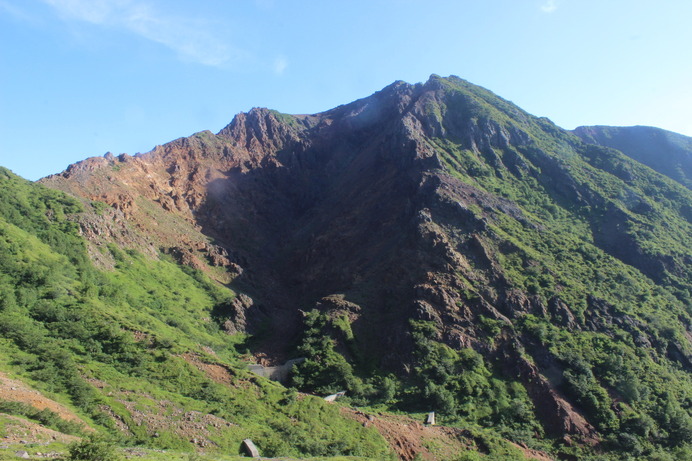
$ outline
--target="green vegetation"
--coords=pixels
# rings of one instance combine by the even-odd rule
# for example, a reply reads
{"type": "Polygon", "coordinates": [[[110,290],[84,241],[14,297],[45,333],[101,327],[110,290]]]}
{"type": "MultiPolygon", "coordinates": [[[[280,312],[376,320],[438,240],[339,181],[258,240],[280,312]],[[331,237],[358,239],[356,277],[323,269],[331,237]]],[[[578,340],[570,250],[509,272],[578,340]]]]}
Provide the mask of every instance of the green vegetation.
{"type": "Polygon", "coordinates": [[[82,435],[84,427],[80,424],[62,419],[58,414],[48,409],[39,410],[32,406],[21,402],[2,400],[0,398],[0,413],[24,417],[47,427],[66,434],[77,435],[82,435]]]}
{"type": "Polygon", "coordinates": [[[518,441],[529,441],[536,433],[542,433],[542,429],[536,420],[533,411],[533,405],[522,385],[493,375],[492,371],[493,367],[477,352],[469,348],[456,351],[444,344],[430,339],[435,336],[435,326],[429,322],[415,321],[412,324],[412,334],[415,350],[415,387],[408,390],[410,406],[418,405],[420,409],[434,408],[445,417],[445,422],[465,426],[471,424],[494,428],[501,434],[518,441]]]}
{"type": "MultiPolygon", "coordinates": [[[[692,384],[689,372],[690,343],[685,338],[684,324],[690,325],[690,254],[692,230],[680,211],[692,201],[691,193],[613,150],[582,145],[548,123],[526,115],[509,120],[495,117],[509,131],[520,129],[529,135],[526,144],[495,151],[500,163],[487,170],[487,159],[467,149],[461,141],[438,139],[447,173],[474,187],[502,196],[520,207],[526,222],[504,214],[491,221],[494,253],[512,287],[537,296],[546,307],[560,300],[573,312],[573,326],[553,311],[547,316],[525,315],[512,325],[516,333],[532,338],[525,353],[539,357],[548,352],[561,367],[561,389],[576,402],[616,451],[643,457],[657,452],[657,446],[686,447],[692,439],[692,421],[690,417],[692,384]],[[651,269],[655,261],[668,261],[651,269]]],[[[502,106],[496,99],[489,100],[493,106],[502,106]]]]}
{"type": "Polygon", "coordinates": [[[546,440],[524,383],[511,376],[489,357],[506,349],[515,337],[522,345],[517,352],[544,372],[547,378],[596,428],[608,453],[597,455],[596,459],[666,459],[687,454],[692,446],[692,345],[688,337],[692,318],[692,227],[686,215],[692,203],[690,191],[612,149],[584,144],[546,119],[535,118],[485,90],[455,78],[433,78],[445,96],[428,100],[425,110],[432,126],[442,125],[445,134],[432,139],[443,167],[440,173],[487,196],[498,197],[505,208],[478,207],[469,203],[467,212],[486,224],[482,233],[476,227],[465,233],[441,208],[430,207],[432,222],[462,250],[473,237],[482,241],[496,265],[490,269],[470,258],[471,270],[459,275],[460,297],[472,307],[482,299],[499,306],[498,292],[524,292],[536,310],[528,312],[501,312],[514,317],[512,322],[479,314],[475,320],[478,335],[484,338],[485,346],[455,350],[442,343],[441,327],[431,322],[413,321],[410,331],[413,354],[409,375],[401,379],[387,378],[388,395],[377,391],[377,383],[384,380],[365,366],[357,338],[344,336],[339,320],[327,313],[311,312],[306,318],[306,331],[300,351],[310,358],[301,366],[296,386],[327,392],[346,389],[358,404],[362,399],[406,411],[436,410],[444,423],[468,427],[474,425],[489,428],[512,440],[589,459],[589,449],[571,450],[546,440]],[[475,127],[475,146],[468,139],[468,125],[475,127]],[[500,267],[503,282],[489,287],[488,280],[496,279],[500,267]],[[503,144],[494,133],[501,132],[513,142],[503,144]]]}
{"type": "Polygon", "coordinates": [[[119,461],[123,459],[116,450],[116,447],[106,441],[93,437],[85,438],[80,442],[76,442],[69,447],[69,461],[119,461]]]}
{"type": "Polygon", "coordinates": [[[293,384],[302,389],[324,395],[344,391],[348,392],[342,401],[358,405],[377,405],[409,412],[425,412],[434,409],[444,423],[461,427],[492,427],[500,434],[520,442],[530,442],[536,433],[543,433],[533,413],[533,405],[528,398],[526,391],[519,382],[509,382],[491,371],[493,367],[480,354],[469,348],[457,351],[442,343],[428,338],[435,337],[435,326],[429,322],[414,321],[411,328],[414,345],[414,367],[411,378],[403,381],[392,375],[379,375],[371,376],[358,370],[336,351],[340,333],[334,326],[339,320],[330,321],[327,316],[315,310],[306,315],[307,330],[300,352],[310,358],[298,366],[293,377],[293,384]]]}
{"type": "MultiPolygon", "coordinates": [[[[202,427],[209,444],[227,453],[237,453],[243,438],[253,438],[264,456],[330,456],[343,455],[388,457],[389,448],[378,433],[340,415],[339,410],[318,398],[302,396],[247,372],[234,346],[243,340],[222,332],[213,315],[225,310],[235,293],[211,281],[201,272],[179,266],[165,256],[153,261],[134,251],[111,245],[107,248],[117,263],[114,271],[98,271],[91,264],[77,226],[67,218],[83,209],[78,202],[68,196],[22,180],[3,169],[0,174],[0,364],[39,390],[71,408],[106,437],[119,444],[140,444],[164,449],[193,450],[190,434],[202,427]],[[225,372],[216,382],[203,370],[205,365],[225,372]],[[166,428],[156,429],[158,414],[165,415],[166,428]]],[[[24,416],[65,432],[75,433],[78,429],[49,412],[36,412],[29,406],[0,401],[0,411],[24,416]]],[[[84,442],[71,447],[71,459],[93,459],[93,453],[108,452],[108,444],[102,440],[84,442]]]]}
{"type": "Polygon", "coordinates": [[[578,136],[587,142],[617,149],[634,159],[671,178],[690,189],[692,188],[692,138],[657,128],[644,126],[622,127],[595,126],[591,127],[580,127],[573,131],[578,136]],[[665,155],[660,154],[665,151],[665,155]]]}
{"type": "MultiPolygon", "coordinates": [[[[434,409],[439,422],[468,431],[469,451],[458,455],[459,460],[510,460],[523,456],[508,440],[570,459],[689,459],[692,455],[692,220],[692,191],[611,149],[590,144],[462,79],[433,77],[428,85],[438,93],[424,103],[418,115],[435,136],[420,142],[436,152],[440,190],[425,194],[426,225],[450,264],[438,273],[434,262],[423,269],[445,288],[457,312],[424,312],[416,319],[400,318],[400,362],[385,367],[371,349],[373,332],[353,321],[386,314],[367,310],[368,293],[378,281],[366,281],[347,296],[366,301],[359,313],[308,309],[294,354],[308,358],[295,368],[290,389],[248,373],[242,359],[251,341],[244,335],[227,335],[218,324],[232,316],[235,293],[198,270],[180,266],[170,256],[149,257],[111,243],[100,248],[116,262],[113,271],[96,270],[88,258],[86,246],[72,217],[86,209],[103,216],[107,205],[97,202],[85,205],[65,195],[27,182],[0,168],[0,370],[11,373],[73,410],[100,435],[71,446],[71,459],[114,459],[127,444],[172,451],[170,459],[208,459],[192,452],[198,448],[235,455],[245,437],[253,439],[264,456],[349,456],[388,459],[394,456],[378,432],[342,415],[338,406],[295,390],[321,395],[347,391],[342,403],[377,411],[423,415],[434,409]],[[540,407],[549,388],[584,425],[569,444],[557,434],[540,407]]],[[[0,400],[0,412],[26,418],[66,433],[80,434],[80,426],[24,404],[0,400]]],[[[137,203],[166,228],[180,222],[141,197],[137,203]]],[[[273,111],[276,121],[297,129],[305,125],[298,118],[273,111]]],[[[189,138],[196,142],[218,143],[210,132],[201,132],[189,138]]]]}

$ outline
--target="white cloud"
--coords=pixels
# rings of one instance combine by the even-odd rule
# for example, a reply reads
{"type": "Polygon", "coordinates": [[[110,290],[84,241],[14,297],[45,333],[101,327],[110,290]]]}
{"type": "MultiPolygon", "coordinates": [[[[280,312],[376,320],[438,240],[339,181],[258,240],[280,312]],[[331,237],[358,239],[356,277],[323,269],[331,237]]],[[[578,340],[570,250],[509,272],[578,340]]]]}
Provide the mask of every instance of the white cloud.
{"type": "Polygon", "coordinates": [[[557,10],[558,6],[558,1],[556,0],[547,0],[540,8],[542,12],[548,13],[552,13],[557,10]]]}
{"type": "Polygon", "coordinates": [[[222,66],[232,59],[235,52],[211,32],[212,25],[209,21],[169,16],[162,14],[149,4],[136,0],[42,0],[54,8],[64,18],[82,21],[101,26],[124,29],[142,37],[165,46],[174,51],[183,59],[211,66],[222,66]]]}
{"type": "Polygon", "coordinates": [[[288,66],[288,61],[285,57],[281,56],[275,59],[273,69],[274,67],[274,72],[279,75],[283,74],[286,69],[288,66]]]}
{"type": "Polygon", "coordinates": [[[122,14],[130,2],[126,0],[44,0],[44,2],[55,8],[62,16],[80,20],[96,24],[104,24],[115,18],[117,15],[122,14]]]}
{"type": "Polygon", "coordinates": [[[0,0],[0,14],[5,13],[11,16],[15,19],[26,21],[31,21],[34,19],[30,15],[14,5],[10,4],[3,0],[0,0]]]}

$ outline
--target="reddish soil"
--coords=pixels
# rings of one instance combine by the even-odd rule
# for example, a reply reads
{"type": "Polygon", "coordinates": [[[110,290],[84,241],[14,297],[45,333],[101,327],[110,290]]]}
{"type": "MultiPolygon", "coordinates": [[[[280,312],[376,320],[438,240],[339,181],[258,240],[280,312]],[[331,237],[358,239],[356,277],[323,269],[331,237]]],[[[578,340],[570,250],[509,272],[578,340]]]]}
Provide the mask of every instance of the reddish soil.
{"type": "Polygon", "coordinates": [[[543,452],[536,450],[531,449],[523,445],[512,443],[515,447],[523,451],[525,458],[541,461],[554,461],[554,459],[547,454],[543,452]]]}
{"type": "MultiPolygon", "coordinates": [[[[477,444],[471,432],[463,429],[441,426],[428,426],[404,416],[376,414],[368,414],[348,408],[342,408],[342,413],[360,422],[366,427],[372,425],[387,441],[402,461],[411,461],[418,456],[424,460],[433,461],[452,459],[462,453],[468,451],[483,451],[483,447],[477,444]]],[[[554,461],[551,457],[545,453],[527,448],[519,445],[513,444],[517,448],[521,450],[526,458],[541,461],[554,461]]]]}
{"type": "Polygon", "coordinates": [[[357,420],[365,426],[373,425],[389,443],[401,460],[408,461],[412,460],[418,455],[425,460],[436,460],[451,459],[452,455],[473,449],[474,444],[473,439],[467,431],[439,426],[426,426],[405,416],[387,415],[372,415],[346,408],[341,409],[344,414],[357,420]]]}
{"type": "Polygon", "coordinates": [[[4,426],[4,437],[0,438],[1,445],[11,445],[23,443],[30,444],[47,444],[53,442],[59,442],[67,444],[79,440],[79,438],[74,436],[64,434],[47,428],[39,424],[31,422],[15,416],[5,415],[2,417],[7,419],[4,426]]]}
{"type": "Polygon", "coordinates": [[[227,367],[216,364],[212,364],[204,362],[197,355],[190,353],[186,353],[181,356],[185,361],[194,366],[199,370],[206,374],[210,379],[218,383],[230,386],[234,384],[233,377],[227,367]]]}
{"type": "Polygon", "coordinates": [[[57,414],[61,418],[65,420],[80,423],[87,427],[87,424],[73,412],[64,406],[46,397],[36,390],[30,388],[24,383],[18,380],[8,378],[6,374],[0,372],[0,399],[24,403],[30,405],[39,410],[47,409],[57,414]]]}

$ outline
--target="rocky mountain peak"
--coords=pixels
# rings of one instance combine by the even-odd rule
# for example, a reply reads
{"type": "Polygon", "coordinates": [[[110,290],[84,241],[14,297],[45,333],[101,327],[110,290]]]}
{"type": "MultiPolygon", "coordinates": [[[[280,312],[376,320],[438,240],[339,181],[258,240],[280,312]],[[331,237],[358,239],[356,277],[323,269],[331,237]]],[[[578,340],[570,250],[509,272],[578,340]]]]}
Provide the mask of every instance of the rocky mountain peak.
{"type": "Polygon", "coordinates": [[[216,135],[206,132],[179,139],[136,157],[92,159],[62,175],[46,178],[46,184],[116,207],[150,243],[184,263],[206,271],[243,296],[215,314],[229,332],[244,331],[260,336],[254,353],[271,363],[296,353],[293,347],[317,328],[306,321],[319,314],[325,324],[318,337],[327,338],[346,365],[396,373],[413,381],[427,375],[435,384],[416,382],[430,403],[453,407],[474,392],[472,383],[460,391],[457,376],[486,363],[476,376],[503,373],[524,385],[520,398],[530,399],[547,430],[595,444],[614,425],[617,381],[600,383],[593,373],[602,363],[585,364],[584,353],[561,339],[565,335],[584,345],[600,334],[611,339],[634,336],[638,344],[650,344],[657,360],[671,360],[684,370],[692,363],[690,319],[683,306],[689,303],[691,230],[684,211],[691,201],[689,192],[613,150],[585,142],[546,119],[531,116],[510,102],[457,77],[432,76],[424,85],[396,82],[370,96],[316,115],[288,115],[259,107],[238,115],[216,135]],[[660,305],[686,321],[674,334],[646,324],[660,305]],[[441,360],[434,368],[425,369],[425,353],[441,360]],[[445,375],[456,378],[438,385],[445,375]]]}
{"type": "Polygon", "coordinates": [[[241,147],[250,152],[257,153],[262,152],[267,153],[276,151],[291,143],[298,141],[300,131],[305,128],[296,118],[263,108],[254,108],[248,112],[237,114],[229,125],[223,128],[217,135],[232,141],[233,145],[241,147]]]}

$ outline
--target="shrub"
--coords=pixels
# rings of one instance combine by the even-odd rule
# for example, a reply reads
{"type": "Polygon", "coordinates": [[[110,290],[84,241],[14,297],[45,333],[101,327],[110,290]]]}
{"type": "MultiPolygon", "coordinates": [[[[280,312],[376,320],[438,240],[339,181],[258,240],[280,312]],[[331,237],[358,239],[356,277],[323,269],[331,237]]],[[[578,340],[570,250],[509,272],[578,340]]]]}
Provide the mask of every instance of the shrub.
{"type": "Polygon", "coordinates": [[[114,446],[106,441],[97,437],[90,437],[82,440],[82,441],[73,443],[69,446],[70,460],[79,461],[119,461],[123,459],[117,452],[114,446]]]}

